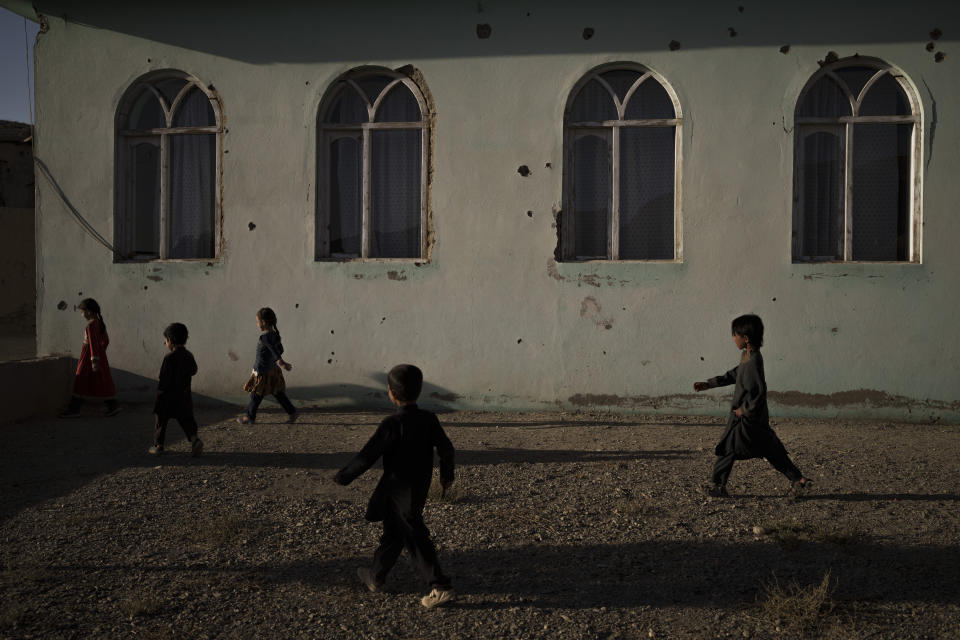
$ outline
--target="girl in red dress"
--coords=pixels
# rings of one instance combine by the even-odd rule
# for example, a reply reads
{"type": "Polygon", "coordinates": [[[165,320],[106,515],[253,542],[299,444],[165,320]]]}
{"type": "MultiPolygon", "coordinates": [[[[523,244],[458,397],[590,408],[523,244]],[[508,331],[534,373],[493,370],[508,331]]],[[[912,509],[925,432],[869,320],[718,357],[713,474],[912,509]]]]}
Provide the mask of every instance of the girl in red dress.
{"type": "Polygon", "coordinates": [[[68,407],[60,414],[60,418],[73,418],[81,416],[79,410],[85,399],[103,400],[105,404],[104,412],[106,416],[114,416],[121,410],[117,403],[115,386],[111,375],[106,353],[109,339],[99,305],[92,297],[81,301],[78,308],[87,323],[84,335],[82,348],[76,372],[72,398],[68,407]]]}

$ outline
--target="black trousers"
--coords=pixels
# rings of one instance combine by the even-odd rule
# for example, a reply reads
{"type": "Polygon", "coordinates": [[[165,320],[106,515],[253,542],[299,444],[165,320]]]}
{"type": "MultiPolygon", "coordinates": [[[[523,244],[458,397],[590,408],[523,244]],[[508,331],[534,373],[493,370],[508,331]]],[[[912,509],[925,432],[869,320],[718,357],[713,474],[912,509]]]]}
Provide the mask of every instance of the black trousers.
{"type": "MultiPolygon", "coordinates": [[[[262,395],[251,393],[246,413],[251,422],[255,420],[258,408],[264,398],[262,395]]],[[[289,415],[295,414],[296,410],[292,403],[284,392],[280,391],[273,396],[289,415]]]]}
{"type": "MultiPolygon", "coordinates": [[[[803,477],[802,474],[790,458],[785,448],[776,437],[762,454],[775,469],[785,475],[791,482],[799,480],[803,477]]],[[[717,457],[713,470],[712,479],[715,485],[726,485],[735,460],[746,458],[742,457],[738,458],[736,453],[731,452],[717,457]]]]}
{"type": "Polygon", "coordinates": [[[155,414],[154,446],[160,447],[164,446],[167,424],[171,418],[176,419],[180,425],[188,439],[192,441],[197,436],[198,430],[198,425],[192,411],[174,415],[167,415],[155,414]]]}
{"type": "Polygon", "coordinates": [[[430,538],[430,534],[423,521],[422,514],[415,513],[399,514],[390,509],[383,522],[383,533],[374,555],[373,570],[377,582],[383,583],[405,547],[423,579],[431,586],[445,589],[450,587],[451,583],[450,579],[444,575],[437,559],[436,550],[430,538]]]}

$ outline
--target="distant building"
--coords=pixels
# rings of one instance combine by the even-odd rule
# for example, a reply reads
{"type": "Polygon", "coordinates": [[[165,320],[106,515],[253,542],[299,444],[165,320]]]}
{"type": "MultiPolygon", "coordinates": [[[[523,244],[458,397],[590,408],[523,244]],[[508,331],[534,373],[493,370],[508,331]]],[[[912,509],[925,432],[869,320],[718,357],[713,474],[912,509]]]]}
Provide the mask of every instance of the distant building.
{"type": "Polygon", "coordinates": [[[32,127],[28,124],[0,120],[0,292],[0,360],[34,355],[36,272],[34,201],[35,190],[32,145],[32,127]]]}
{"type": "Polygon", "coordinates": [[[428,380],[424,403],[456,407],[607,409],[701,413],[726,411],[726,393],[693,394],[691,385],[737,363],[728,323],[738,313],[758,312],[767,324],[766,367],[774,414],[960,420],[960,342],[955,337],[960,308],[960,159],[959,4],[812,2],[783,4],[599,2],[273,3],[269,5],[68,3],[37,1],[45,26],[36,43],[37,153],[71,204],[111,248],[84,232],[48,180],[39,185],[38,334],[40,353],[76,352],[78,328],[73,306],[84,295],[99,299],[111,331],[110,364],[133,376],[121,394],[148,396],[163,350],[161,331],[171,321],[185,322],[200,369],[194,387],[203,395],[236,400],[253,359],[256,308],[274,307],[294,371],[288,376],[293,398],[324,405],[382,398],[386,369],[402,361],[419,364],[428,380]]]}

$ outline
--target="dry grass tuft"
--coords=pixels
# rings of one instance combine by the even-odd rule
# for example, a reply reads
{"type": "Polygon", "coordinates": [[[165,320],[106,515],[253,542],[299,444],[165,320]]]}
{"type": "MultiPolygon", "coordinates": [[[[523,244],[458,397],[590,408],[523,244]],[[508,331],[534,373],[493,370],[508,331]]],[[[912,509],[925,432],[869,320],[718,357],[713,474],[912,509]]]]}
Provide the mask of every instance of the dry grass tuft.
{"type": "Polygon", "coordinates": [[[138,617],[155,615],[161,611],[163,607],[162,601],[154,597],[150,596],[131,595],[130,597],[120,603],[120,611],[131,619],[138,617]]]}
{"type": "Polygon", "coordinates": [[[761,604],[761,611],[764,618],[782,628],[801,633],[813,632],[821,627],[825,619],[834,609],[832,597],[831,575],[828,569],[819,585],[802,586],[794,581],[784,587],[776,579],[771,583],[763,585],[764,598],[761,604]]]}

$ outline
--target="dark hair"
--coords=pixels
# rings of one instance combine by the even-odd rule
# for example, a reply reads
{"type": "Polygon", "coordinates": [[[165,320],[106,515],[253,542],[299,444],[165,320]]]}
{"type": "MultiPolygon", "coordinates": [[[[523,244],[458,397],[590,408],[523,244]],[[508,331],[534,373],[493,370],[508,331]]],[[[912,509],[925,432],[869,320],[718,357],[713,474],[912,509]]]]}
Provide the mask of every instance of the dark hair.
{"type": "Polygon", "coordinates": [[[735,318],[732,322],[732,334],[742,336],[747,338],[750,345],[755,348],[759,348],[763,345],[764,326],[762,321],[759,316],[752,314],[746,314],[735,318]]]}
{"type": "Polygon", "coordinates": [[[163,332],[164,337],[170,340],[171,343],[175,345],[185,345],[188,338],[188,329],[183,323],[172,323],[165,328],[163,332]]]}
{"type": "Polygon", "coordinates": [[[418,367],[408,364],[401,364],[392,368],[388,375],[388,387],[398,401],[403,402],[414,402],[418,398],[422,388],[423,378],[422,372],[418,367]]]}
{"type": "Polygon", "coordinates": [[[79,309],[93,313],[96,315],[99,322],[101,331],[106,331],[105,323],[101,314],[101,309],[98,303],[92,297],[81,300],[78,306],[79,309]]]}
{"type": "Polygon", "coordinates": [[[277,325],[277,317],[274,311],[268,307],[264,307],[259,309],[256,313],[257,318],[263,323],[273,328],[279,336],[279,331],[277,325]]]}

